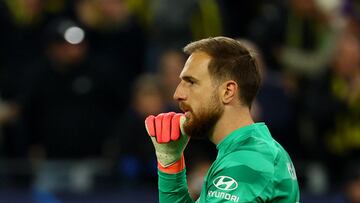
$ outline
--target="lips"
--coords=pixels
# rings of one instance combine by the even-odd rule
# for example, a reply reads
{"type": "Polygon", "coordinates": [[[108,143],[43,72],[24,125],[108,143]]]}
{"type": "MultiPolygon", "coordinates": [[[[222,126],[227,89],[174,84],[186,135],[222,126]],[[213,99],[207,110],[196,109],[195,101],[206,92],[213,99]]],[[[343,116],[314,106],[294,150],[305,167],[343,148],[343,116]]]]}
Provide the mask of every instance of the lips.
{"type": "Polygon", "coordinates": [[[179,104],[180,109],[184,112],[185,117],[187,120],[191,118],[191,116],[192,112],[191,107],[186,104],[182,102],[180,103],[179,104]]]}
{"type": "Polygon", "coordinates": [[[191,111],[191,108],[187,105],[181,102],[180,104],[179,102],[179,106],[180,108],[185,114],[191,111]]]}

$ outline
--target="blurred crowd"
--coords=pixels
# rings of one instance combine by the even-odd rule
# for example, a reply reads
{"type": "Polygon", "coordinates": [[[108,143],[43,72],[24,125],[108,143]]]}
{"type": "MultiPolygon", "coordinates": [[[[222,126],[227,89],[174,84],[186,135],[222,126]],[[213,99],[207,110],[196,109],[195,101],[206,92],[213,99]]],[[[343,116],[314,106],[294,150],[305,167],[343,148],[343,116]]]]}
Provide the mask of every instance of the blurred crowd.
{"type": "MultiPolygon", "coordinates": [[[[250,48],[258,59],[262,77],[262,86],[251,111],[255,119],[267,123],[275,139],[283,145],[294,161],[302,193],[319,194],[339,193],[341,198],[348,198],[350,202],[360,202],[360,2],[355,0],[256,0],[250,1],[228,0],[74,0],[2,0],[0,4],[0,159],[2,163],[0,174],[0,187],[32,185],[41,188],[68,189],[68,185],[54,184],[68,179],[75,183],[75,189],[84,190],[100,181],[119,185],[131,182],[154,184],[157,176],[155,156],[144,126],[144,120],[147,115],[168,111],[180,112],[172,97],[179,80],[179,76],[187,56],[182,53],[182,47],[192,41],[207,37],[223,35],[239,39],[250,48]],[[107,173],[94,184],[92,178],[105,169],[107,173]],[[16,167],[24,167],[28,173],[19,177],[16,167]]],[[[192,140],[186,152],[190,187],[195,196],[201,184],[201,176],[216,156],[216,148],[207,140],[192,140]]]]}

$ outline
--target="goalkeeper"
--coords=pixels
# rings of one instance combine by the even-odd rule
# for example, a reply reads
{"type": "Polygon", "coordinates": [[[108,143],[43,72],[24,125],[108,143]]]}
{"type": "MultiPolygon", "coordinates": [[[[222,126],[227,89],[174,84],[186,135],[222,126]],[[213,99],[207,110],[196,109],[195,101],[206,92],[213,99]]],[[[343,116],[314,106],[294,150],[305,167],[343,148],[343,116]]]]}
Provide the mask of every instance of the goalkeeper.
{"type": "Polygon", "coordinates": [[[256,60],[245,46],[236,40],[224,37],[217,37],[200,40],[189,44],[183,50],[190,55],[180,75],[181,81],[176,90],[174,96],[184,114],[178,114],[171,112],[147,117],[145,121],[146,128],[154,145],[158,162],[159,188],[159,197],[160,203],[190,203],[197,202],[201,203],[236,202],[270,202],[293,203],[299,202],[299,190],[295,170],[289,155],[272,137],[265,123],[255,123],[251,117],[250,112],[251,103],[256,95],[260,84],[260,76],[256,60]],[[215,144],[218,150],[217,158],[209,169],[203,183],[199,199],[195,201],[189,196],[186,178],[185,160],[183,152],[190,138],[207,138],[215,144]]]}

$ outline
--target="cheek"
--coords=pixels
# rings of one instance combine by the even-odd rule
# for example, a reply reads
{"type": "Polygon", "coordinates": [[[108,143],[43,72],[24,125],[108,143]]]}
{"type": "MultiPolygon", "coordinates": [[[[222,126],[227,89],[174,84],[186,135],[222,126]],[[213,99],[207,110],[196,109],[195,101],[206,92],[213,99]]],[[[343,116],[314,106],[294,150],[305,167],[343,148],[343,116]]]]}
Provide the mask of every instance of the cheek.
{"type": "Polygon", "coordinates": [[[201,113],[205,111],[212,110],[210,109],[213,105],[213,100],[212,102],[211,98],[203,97],[201,97],[194,101],[192,107],[191,105],[192,111],[193,113],[197,114],[201,113]]]}
{"type": "Polygon", "coordinates": [[[207,86],[208,87],[199,87],[191,89],[188,90],[188,93],[187,102],[190,106],[193,113],[196,114],[200,113],[203,111],[207,110],[213,106],[214,102],[214,98],[217,98],[213,91],[214,91],[212,88],[207,86]]]}

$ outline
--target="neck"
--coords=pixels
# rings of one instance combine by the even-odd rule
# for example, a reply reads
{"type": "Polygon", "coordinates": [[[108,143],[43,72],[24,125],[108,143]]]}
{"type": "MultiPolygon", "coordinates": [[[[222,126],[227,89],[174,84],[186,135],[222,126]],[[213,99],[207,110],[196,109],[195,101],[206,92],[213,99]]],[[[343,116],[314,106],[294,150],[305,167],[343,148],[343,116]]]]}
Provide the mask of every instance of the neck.
{"type": "Polygon", "coordinates": [[[214,129],[212,136],[211,135],[210,140],[216,145],[219,143],[232,132],[239,128],[253,124],[254,122],[250,114],[250,112],[248,108],[242,107],[234,108],[236,107],[227,107],[229,108],[225,109],[223,114],[215,126],[214,129]]]}

